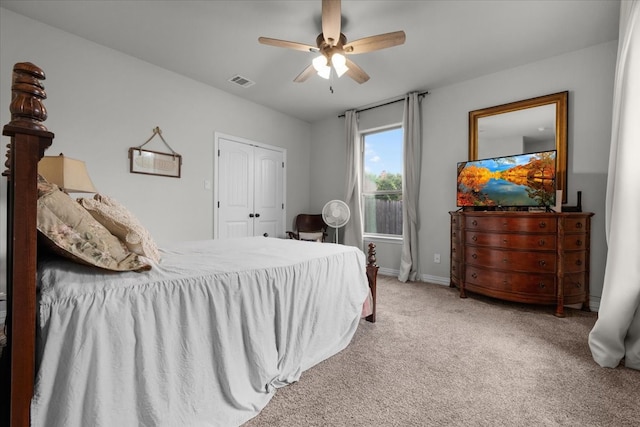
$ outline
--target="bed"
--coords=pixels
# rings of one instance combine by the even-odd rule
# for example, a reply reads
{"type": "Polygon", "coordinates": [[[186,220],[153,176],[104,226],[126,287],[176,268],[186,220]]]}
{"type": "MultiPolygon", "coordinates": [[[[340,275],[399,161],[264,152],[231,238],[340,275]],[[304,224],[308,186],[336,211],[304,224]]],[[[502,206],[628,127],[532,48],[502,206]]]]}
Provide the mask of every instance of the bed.
{"type": "Polygon", "coordinates": [[[43,70],[28,62],[14,65],[10,123],[4,127],[3,134],[12,137],[7,154],[7,284],[9,300],[7,323],[8,344],[2,354],[10,376],[3,371],[3,390],[7,392],[10,426],[144,425],[149,426],[238,426],[254,416],[268,403],[278,388],[299,380],[302,372],[347,347],[362,318],[375,323],[376,264],[373,244],[367,256],[356,247],[262,237],[184,242],[161,248],[157,259],[141,258],[146,266],[128,271],[109,271],[45,252],[38,238],[40,204],[37,164],[55,136],[42,124],[46,118],[43,70]]]}

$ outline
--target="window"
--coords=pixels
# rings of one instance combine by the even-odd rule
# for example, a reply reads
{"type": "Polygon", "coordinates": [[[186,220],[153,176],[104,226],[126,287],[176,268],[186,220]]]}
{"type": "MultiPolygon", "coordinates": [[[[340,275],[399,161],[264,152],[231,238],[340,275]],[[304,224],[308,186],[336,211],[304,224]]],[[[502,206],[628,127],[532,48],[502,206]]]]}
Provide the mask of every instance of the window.
{"type": "Polygon", "coordinates": [[[398,237],[402,237],[402,220],[403,158],[403,127],[395,127],[373,132],[362,134],[364,150],[363,204],[364,234],[369,235],[384,235],[398,237]]]}

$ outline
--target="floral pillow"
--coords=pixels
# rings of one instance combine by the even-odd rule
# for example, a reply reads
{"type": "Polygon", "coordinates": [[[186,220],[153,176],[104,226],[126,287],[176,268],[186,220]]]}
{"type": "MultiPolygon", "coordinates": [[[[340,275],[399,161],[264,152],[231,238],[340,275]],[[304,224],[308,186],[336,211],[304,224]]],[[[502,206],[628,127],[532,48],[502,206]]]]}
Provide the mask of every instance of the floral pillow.
{"type": "Polygon", "coordinates": [[[154,240],[149,232],[131,212],[124,206],[115,200],[105,195],[96,194],[93,199],[83,198],[79,198],[78,202],[100,223],[123,242],[131,252],[144,256],[158,262],[160,258],[159,250],[154,240]]]}
{"type": "Polygon", "coordinates": [[[136,254],[129,251],[117,237],[113,235],[67,194],[60,190],[57,186],[38,178],[37,228],[40,233],[41,240],[47,248],[60,255],[81,263],[92,265],[109,270],[118,271],[147,270],[152,267],[136,254]]]}

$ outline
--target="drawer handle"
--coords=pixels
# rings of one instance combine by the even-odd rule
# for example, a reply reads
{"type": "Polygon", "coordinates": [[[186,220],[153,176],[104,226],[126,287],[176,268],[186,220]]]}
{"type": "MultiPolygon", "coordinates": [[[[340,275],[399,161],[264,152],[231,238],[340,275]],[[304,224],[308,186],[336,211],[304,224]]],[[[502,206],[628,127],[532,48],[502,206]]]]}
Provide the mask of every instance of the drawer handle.
{"type": "Polygon", "coordinates": [[[580,289],[582,286],[582,284],[578,282],[574,285],[576,285],[576,288],[580,289]]]}
{"type": "Polygon", "coordinates": [[[508,263],[509,262],[508,258],[503,258],[502,262],[504,263],[508,263]]]}
{"type": "Polygon", "coordinates": [[[502,242],[506,244],[507,242],[508,244],[508,239],[503,239],[502,242]]]}
{"type": "Polygon", "coordinates": [[[539,226],[541,228],[546,228],[546,222],[544,221],[540,221],[539,226]]]}
{"type": "Polygon", "coordinates": [[[454,264],[451,268],[452,271],[456,271],[456,267],[454,264]]]}
{"type": "Polygon", "coordinates": [[[578,261],[577,259],[575,263],[577,266],[581,266],[582,264],[582,260],[578,259],[578,261]]]}
{"type": "Polygon", "coordinates": [[[475,242],[476,240],[477,242],[477,236],[473,235],[471,239],[475,242]]]}
{"type": "Polygon", "coordinates": [[[478,224],[476,220],[473,220],[472,223],[473,226],[477,226],[477,224],[478,224]]]}
{"type": "Polygon", "coordinates": [[[544,239],[540,239],[538,243],[540,247],[541,246],[545,246],[546,245],[546,241],[544,239]]]}
{"type": "Polygon", "coordinates": [[[477,275],[475,272],[471,274],[471,277],[475,279],[476,277],[477,279],[477,275]]]}
{"type": "Polygon", "coordinates": [[[455,232],[454,232],[452,233],[452,237],[455,237],[453,238],[457,237],[457,233],[455,232]]]}
{"type": "Polygon", "coordinates": [[[583,243],[582,242],[579,238],[577,241],[576,239],[576,246],[582,246],[583,243]]]}
{"type": "Polygon", "coordinates": [[[580,222],[577,222],[575,225],[575,226],[577,229],[581,229],[583,226],[584,225],[580,222]]]}
{"type": "Polygon", "coordinates": [[[539,264],[540,266],[544,266],[546,265],[546,261],[544,260],[539,260],[539,264]]]}
{"type": "Polygon", "coordinates": [[[506,285],[508,284],[508,281],[507,280],[503,280],[503,284],[506,285]]]}
{"type": "Polygon", "coordinates": [[[453,218],[455,219],[452,219],[452,223],[455,224],[457,224],[457,219],[453,218]]]}
{"type": "Polygon", "coordinates": [[[452,248],[452,252],[455,253],[456,253],[456,248],[452,248]]]}
{"type": "Polygon", "coordinates": [[[478,254],[474,253],[471,255],[473,259],[477,259],[477,255],[478,254]]]}
{"type": "Polygon", "coordinates": [[[545,286],[544,282],[539,282],[538,288],[539,287],[541,289],[545,288],[545,286]]]}

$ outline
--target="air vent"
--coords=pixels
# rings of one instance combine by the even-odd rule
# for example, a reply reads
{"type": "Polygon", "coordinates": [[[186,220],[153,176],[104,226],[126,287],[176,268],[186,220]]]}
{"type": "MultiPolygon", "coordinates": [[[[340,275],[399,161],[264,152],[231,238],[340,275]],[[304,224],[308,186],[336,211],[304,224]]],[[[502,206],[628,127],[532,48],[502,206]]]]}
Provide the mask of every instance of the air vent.
{"type": "Polygon", "coordinates": [[[256,83],[252,81],[245,77],[238,75],[237,75],[227,80],[233,83],[246,88],[251,86],[255,84],[256,83]]]}

